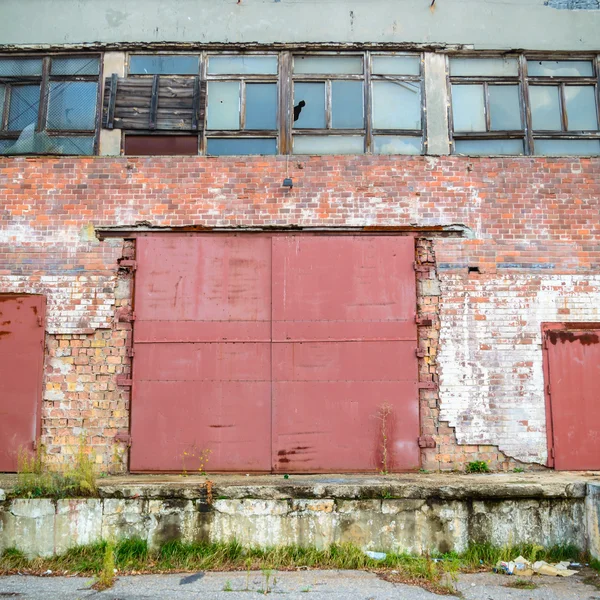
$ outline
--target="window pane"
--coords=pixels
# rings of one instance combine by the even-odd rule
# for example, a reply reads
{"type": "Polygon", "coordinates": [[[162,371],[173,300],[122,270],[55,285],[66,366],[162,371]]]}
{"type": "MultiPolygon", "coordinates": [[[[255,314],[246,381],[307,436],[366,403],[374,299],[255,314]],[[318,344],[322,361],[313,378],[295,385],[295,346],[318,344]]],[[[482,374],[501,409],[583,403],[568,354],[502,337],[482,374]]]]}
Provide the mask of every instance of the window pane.
{"type": "Polygon", "coordinates": [[[453,124],[454,131],[463,131],[467,132],[486,131],[486,126],[484,110],[484,89],[483,85],[452,85],[452,102],[453,124]]]}
{"type": "Polygon", "coordinates": [[[491,130],[518,130],[522,129],[522,125],[519,98],[519,86],[515,85],[491,85],[488,87],[489,95],[490,117],[490,124],[491,130]]]}
{"type": "Polygon", "coordinates": [[[50,82],[50,89],[47,120],[47,129],[94,130],[95,124],[97,93],[97,84],[92,82],[50,82]]]}
{"type": "Polygon", "coordinates": [[[33,129],[25,129],[16,141],[11,140],[9,145],[6,146],[1,152],[5,154],[59,154],[82,155],[89,155],[93,154],[94,137],[58,137],[50,136],[45,132],[34,132],[33,129]]]}
{"type": "Polygon", "coordinates": [[[7,129],[11,131],[20,131],[29,125],[37,123],[40,95],[40,85],[26,85],[24,86],[13,86],[11,92],[9,113],[7,129]]]}
{"type": "Polygon", "coordinates": [[[246,129],[276,130],[277,126],[277,84],[261,84],[248,83],[246,86],[246,129]]]}
{"type": "Polygon", "coordinates": [[[4,58],[0,60],[0,76],[30,76],[41,75],[42,71],[42,59],[24,59],[16,58],[12,59],[4,58]]]}
{"type": "Polygon", "coordinates": [[[199,57],[188,55],[130,55],[130,61],[129,72],[132,74],[169,74],[194,75],[198,74],[199,68],[199,57]]]}
{"type": "Polygon", "coordinates": [[[294,63],[293,72],[300,74],[363,74],[363,60],[362,56],[294,56],[294,63]]]}
{"type": "Polygon", "coordinates": [[[518,62],[516,58],[450,58],[450,74],[453,76],[518,76],[518,62]]]}
{"type": "Polygon", "coordinates": [[[5,94],[5,86],[1,84],[0,85],[0,129],[2,129],[3,121],[5,94]]]}
{"type": "Polygon", "coordinates": [[[51,69],[51,75],[97,75],[99,72],[99,59],[92,57],[77,58],[71,57],[67,57],[63,58],[52,58],[51,69]]]}
{"type": "Polygon", "coordinates": [[[422,139],[417,137],[395,136],[374,136],[374,150],[375,154],[404,154],[413,155],[422,153],[422,139]]]}
{"type": "Polygon", "coordinates": [[[598,130],[598,125],[597,110],[596,105],[595,90],[594,86],[570,86],[565,86],[565,95],[568,125],[568,130],[572,131],[577,130],[598,130]]]}
{"type": "Polygon", "coordinates": [[[544,140],[536,139],[534,143],[535,145],[535,154],[541,155],[558,156],[576,155],[591,156],[600,155],[600,140],[574,140],[564,139],[544,140]]]}
{"type": "Polygon", "coordinates": [[[294,128],[326,128],[325,105],[325,84],[321,82],[317,83],[294,83],[294,128]]]}
{"type": "Polygon", "coordinates": [[[237,130],[240,126],[239,118],[240,108],[240,83],[236,81],[210,81],[208,84],[208,105],[207,128],[215,130],[237,130]]]}
{"type": "Polygon", "coordinates": [[[593,69],[591,61],[536,61],[528,60],[528,75],[533,76],[593,76],[593,69]]]}
{"type": "Polygon", "coordinates": [[[277,56],[209,56],[208,74],[277,74],[278,70],[278,60],[277,56]]]}
{"type": "Polygon", "coordinates": [[[455,140],[455,153],[467,155],[520,155],[524,154],[524,145],[522,140],[516,139],[508,140],[455,140]]]}
{"type": "Polygon", "coordinates": [[[373,126],[377,129],[421,129],[421,89],[419,83],[396,81],[373,81],[373,126]]]}
{"type": "Polygon", "coordinates": [[[373,74],[420,75],[420,57],[416,56],[394,56],[374,55],[372,59],[372,70],[373,74]]]}
{"type": "Polygon", "coordinates": [[[352,154],[364,154],[364,138],[360,136],[294,136],[293,145],[293,154],[321,155],[352,154]]]}
{"type": "Polygon", "coordinates": [[[363,83],[360,81],[332,81],[332,128],[341,129],[364,128],[364,113],[363,104],[364,96],[363,83]]]}
{"type": "Polygon", "coordinates": [[[277,143],[276,139],[259,138],[209,138],[207,141],[207,154],[215,156],[226,155],[275,155],[277,152],[277,143]]]}
{"type": "Polygon", "coordinates": [[[532,120],[532,126],[534,130],[562,130],[559,99],[559,88],[556,86],[530,86],[529,90],[532,120]]]}

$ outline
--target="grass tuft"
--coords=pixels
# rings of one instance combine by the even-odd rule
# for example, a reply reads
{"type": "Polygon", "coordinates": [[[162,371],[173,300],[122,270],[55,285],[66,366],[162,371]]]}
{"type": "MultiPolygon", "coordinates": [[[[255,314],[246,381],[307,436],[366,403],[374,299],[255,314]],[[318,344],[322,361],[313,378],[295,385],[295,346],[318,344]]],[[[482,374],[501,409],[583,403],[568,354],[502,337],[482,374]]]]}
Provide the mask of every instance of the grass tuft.
{"type": "Polygon", "coordinates": [[[101,591],[109,588],[113,586],[115,579],[115,548],[113,542],[109,542],[105,544],[103,556],[102,567],[98,576],[97,580],[93,586],[95,590],[101,591]]]}

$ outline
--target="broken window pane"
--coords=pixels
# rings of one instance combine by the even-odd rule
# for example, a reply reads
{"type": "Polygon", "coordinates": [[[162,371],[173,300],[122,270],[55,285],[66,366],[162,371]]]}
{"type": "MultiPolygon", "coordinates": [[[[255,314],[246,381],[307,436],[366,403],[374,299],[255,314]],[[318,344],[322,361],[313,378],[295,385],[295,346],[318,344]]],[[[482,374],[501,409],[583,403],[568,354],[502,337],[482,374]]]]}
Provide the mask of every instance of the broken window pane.
{"type": "Polygon", "coordinates": [[[97,82],[50,82],[47,124],[47,129],[86,130],[95,130],[95,125],[97,94],[97,82]]]}
{"type": "Polygon", "coordinates": [[[568,125],[567,129],[571,131],[584,130],[598,130],[598,122],[595,90],[594,86],[573,86],[569,85],[565,87],[565,95],[568,125]]]}
{"type": "Polygon", "coordinates": [[[518,76],[518,62],[516,58],[450,58],[450,72],[451,76],[518,76]]]}
{"type": "Polygon", "coordinates": [[[30,125],[37,123],[40,97],[40,85],[23,85],[21,86],[13,86],[11,90],[10,106],[9,111],[7,129],[11,131],[19,131],[30,125]]]}
{"type": "Polygon", "coordinates": [[[455,154],[471,155],[475,156],[480,155],[520,155],[524,154],[524,145],[523,140],[516,139],[496,140],[455,140],[455,154]]]}
{"type": "Polygon", "coordinates": [[[563,77],[578,76],[593,76],[593,67],[591,61],[538,61],[528,60],[527,64],[529,76],[559,76],[563,77]]]}
{"type": "Polygon", "coordinates": [[[422,153],[422,139],[418,137],[396,136],[374,136],[374,150],[375,154],[398,154],[413,155],[422,153]]]}
{"type": "Polygon", "coordinates": [[[491,130],[518,130],[522,129],[519,89],[519,85],[490,85],[488,88],[489,96],[490,118],[490,126],[491,130]]]}
{"type": "Polygon", "coordinates": [[[559,98],[559,86],[530,86],[529,90],[533,130],[556,130],[558,131],[562,129],[559,98]]]}
{"type": "Polygon", "coordinates": [[[240,128],[240,83],[237,81],[210,81],[208,84],[208,105],[207,128],[214,130],[236,130],[240,128]]]}
{"type": "Polygon", "coordinates": [[[76,57],[68,57],[60,58],[52,58],[51,69],[51,75],[98,75],[99,71],[99,59],[94,57],[84,57],[80,58],[76,57]]]}
{"type": "Polygon", "coordinates": [[[212,156],[231,155],[275,155],[277,152],[277,140],[274,138],[209,138],[207,141],[207,154],[212,156]]]}
{"type": "Polygon", "coordinates": [[[245,125],[246,129],[260,129],[264,130],[268,129],[273,130],[277,128],[277,84],[273,83],[247,83],[246,88],[246,120],[245,125]]]}
{"type": "Polygon", "coordinates": [[[452,85],[452,106],[454,131],[474,132],[486,130],[486,126],[484,108],[484,86],[480,84],[475,85],[452,85]]]}
{"type": "Polygon", "coordinates": [[[53,150],[49,153],[79,155],[89,155],[93,154],[94,146],[94,137],[65,137],[50,137],[49,139],[53,142],[53,150]]]}
{"type": "Polygon", "coordinates": [[[316,83],[294,83],[294,128],[313,128],[321,129],[326,127],[325,106],[325,83],[320,82],[316,83]]]}
{"type": "Polygon", "coordinates": [[[294,61],[293,72],[297,74],[363,74],[363,58],[360,56],[294,56],[294,61]]]}
{"type": "Polygon", "coordinates": [[[36,58],[30,59],[14,58],[16,59],[2,58],[0,61],[0,76],[40,76],[42,73],[42,59],[36,58]]]}
{"type": "Polygon", "coordinates": [[[421,129],[421,88],[419,83],[400,81],[389,81],[373,81],[373,126],[377,129],[421,129]]]}
{"type": "Polygon", "coordinates": [[[322,155],[360,154],[364,153],[364,138],[361,136],[294,136],[293,145],[293,154],[322,155]]]}
{"type": "Polygon", "coordinates": [[[557,139],[549,140],[535,139],[535,154],[539,155],[558,156],[580,155],[583,156],[593,156],[600,155],[600,140],[595,139],[591,140],[557,139]]]}
{"type": "Polygon", "coordinates": [[[198,74],[199,68],[199,57],[191,55],[130,55],[130,61],[129,72],[132,74],[162,74],[185,75],[194,75],[198,74]]]}
{"type": "Polygon", "coordinates": [[[420,57],[415,56],[372,55],[372,70],[373,74],[390,75],[420,75],[420,57]]]}
{"type": "Polygon", "coordinates": [[[363,85],[362,81],[355,81],[333,80],[332,85],[332,127],[338,129],[355,129],[364,127],[364,112],[363,108],[364,94],[363,85]]]}
{"type": "Polygon", "coordinates": [[[277,74],[278,70],[278,60],[277,56],[239,56],[224,55],[220,56],[209,56],[208,74],[277,74]]]}
{"type": "Polygon", "coordinates": [[[57,137],[48,135],[45,131],[40,132],[36,132],[32,125],[24,129],[17,140],[10,140],[10,144],[5,147],[2,153],[15,155],[22,154],[57,154],[88,155],[93,154],[94,146],[94,137],[57,137]]]}

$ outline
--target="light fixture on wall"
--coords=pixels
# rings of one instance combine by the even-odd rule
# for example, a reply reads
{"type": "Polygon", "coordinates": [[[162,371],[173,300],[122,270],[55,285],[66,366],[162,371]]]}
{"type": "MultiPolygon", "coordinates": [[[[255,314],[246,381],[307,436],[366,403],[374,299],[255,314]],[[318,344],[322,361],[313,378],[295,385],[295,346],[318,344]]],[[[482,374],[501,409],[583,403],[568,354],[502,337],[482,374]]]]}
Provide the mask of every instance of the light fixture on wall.
{"type": "Polygon", "coordinates": [[[293,188],[293,182],[292,178],[286,177],[283,181],[283,187],[291,189],[293,188]]]}

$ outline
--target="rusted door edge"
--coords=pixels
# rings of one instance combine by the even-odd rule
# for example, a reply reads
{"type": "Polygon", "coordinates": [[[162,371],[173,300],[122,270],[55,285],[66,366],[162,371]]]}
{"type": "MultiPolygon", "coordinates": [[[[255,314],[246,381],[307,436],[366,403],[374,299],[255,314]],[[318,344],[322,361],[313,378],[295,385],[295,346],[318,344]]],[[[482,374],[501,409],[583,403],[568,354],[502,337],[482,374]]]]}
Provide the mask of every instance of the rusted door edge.
{"type": "Polygon", "coordinates": [[[553,419],[550,384],[550,367],[547,343],[548,339],[548,334],[552,331],[560,332],[575,331],[584,331],[590,329],[600,329],[600,322],[543,322],[541,325],[543,361],[544,392],[545,402],[546,424],[547,450],[547,457],[546,466],[553,469],[555,465],[554,450],[553,423],[553,419]]]}

